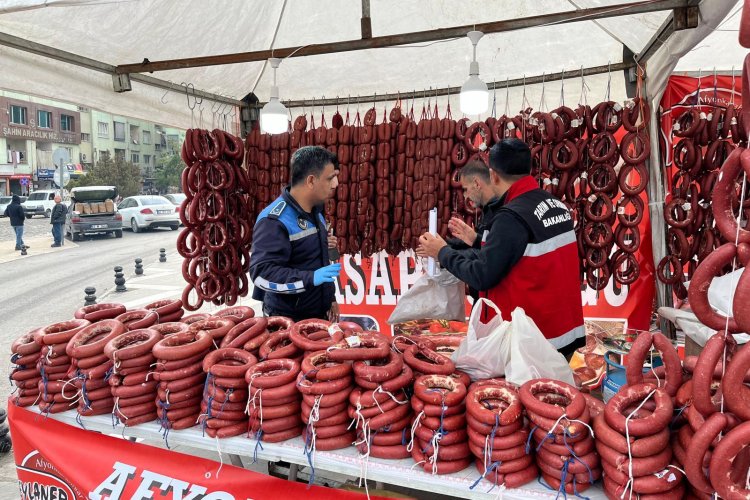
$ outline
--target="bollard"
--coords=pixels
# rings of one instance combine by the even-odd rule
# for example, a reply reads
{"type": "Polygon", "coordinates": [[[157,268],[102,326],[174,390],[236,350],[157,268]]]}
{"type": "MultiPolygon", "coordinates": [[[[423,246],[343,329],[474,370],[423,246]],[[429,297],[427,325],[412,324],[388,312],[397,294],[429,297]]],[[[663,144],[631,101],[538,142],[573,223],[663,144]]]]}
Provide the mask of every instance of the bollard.
{"type": "Polygon", "coordinates": [[[19,254],[23,256],[27,255],[27,249],[28,248],[25,244],[21,246],[21,254],[19,254]]]}
{"type": "Polygon", "coordinates": [[[167,260],[166,256],[166,252],[165,248],[160,248],[160,253],[159,262],[166,262],[167,260]]]}
{"type": "Polygon", "coordinates": [[[84,291],[85,291],[85,299],[84,306],[86,306],[96,304],[96,289],[93,287],[86,287],[84,291]]]}
{"type": "Polygon", "coordinates": [[[125,280],[123,272],[122,273],[123,268],[121,266],[114,267],[115,275],[116,292],[124,292],[128,290],[125,286],[125,280]]]}
{"type": "Polygon", "coordinates": [[[138,275],[142,275],[144,274],[142,262],[142,259],[136,257],[135,262],[135,274],[138,275]]]}

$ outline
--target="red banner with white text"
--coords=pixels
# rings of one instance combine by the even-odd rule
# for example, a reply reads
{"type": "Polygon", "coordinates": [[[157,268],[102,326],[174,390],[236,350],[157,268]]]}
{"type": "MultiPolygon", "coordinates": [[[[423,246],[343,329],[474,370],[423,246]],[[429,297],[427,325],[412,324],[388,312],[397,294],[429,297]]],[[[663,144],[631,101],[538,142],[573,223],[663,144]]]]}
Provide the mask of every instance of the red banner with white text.
{"type": "Polygon", "coordinates": [[[8,403],[8,413],[20,491],[18,499],[29,500],[43,498],[61,500],[86,499],[95,500],[112,499],[178,499],[227,500],[298,498],[328,500],[355,500],[365,498],[363,494],[287,481],[226,464],[221,465],[217,462],[83,430],[8,403]]]}

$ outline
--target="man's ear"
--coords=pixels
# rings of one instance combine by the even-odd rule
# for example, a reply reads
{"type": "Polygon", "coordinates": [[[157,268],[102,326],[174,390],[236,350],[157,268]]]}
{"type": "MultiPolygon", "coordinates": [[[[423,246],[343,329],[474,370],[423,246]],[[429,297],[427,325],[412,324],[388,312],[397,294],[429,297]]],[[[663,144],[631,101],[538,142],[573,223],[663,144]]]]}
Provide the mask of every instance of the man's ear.
{"type": "Polygon", "coordinates": [[[311,174],[307,176],[306,179],[305,183],[307,187],[311,188],[314,186],[315,176],[311,174]]]}

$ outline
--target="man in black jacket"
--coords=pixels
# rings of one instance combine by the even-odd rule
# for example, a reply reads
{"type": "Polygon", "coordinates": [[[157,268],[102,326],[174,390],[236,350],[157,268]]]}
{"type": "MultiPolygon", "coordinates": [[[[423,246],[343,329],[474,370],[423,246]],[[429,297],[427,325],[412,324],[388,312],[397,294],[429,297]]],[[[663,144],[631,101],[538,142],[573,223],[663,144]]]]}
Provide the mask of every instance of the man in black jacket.
{"type": "Polygon", "coordinates": [[[10,223],[15,232],[16,240],[15,250],[21,250],[25,246],[23,240],[24,223],[25,219],[25,213],[21,204],[19,196],[14,194],[11,202],[6,208],[4,215],[10,218],[10,223]]]}
{"type": "Polygon", "coordinates": [[[50,222],[52,225],[52,231],[54,242],[50,247],[59,247],[62,245],[63,235],[63,228],[67,212],[67,207],[62,202],[61,198],[58,194],[54,199],[55,203],[56,203],[51,212],[50,222]]]}

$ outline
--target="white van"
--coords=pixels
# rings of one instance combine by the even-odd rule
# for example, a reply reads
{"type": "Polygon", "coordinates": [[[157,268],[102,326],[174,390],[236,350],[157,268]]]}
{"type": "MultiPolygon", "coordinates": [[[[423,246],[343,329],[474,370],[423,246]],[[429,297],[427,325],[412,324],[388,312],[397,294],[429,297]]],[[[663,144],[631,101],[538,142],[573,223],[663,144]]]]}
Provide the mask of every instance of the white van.
{"type": "Polygon", "coordinates": [[[48,218],[51,216],[52,209],[55,204],[54,197],[58,194],[58,190],[38,190],[30,194],[27,199],[22,205],[27,219],[29,219],[35,215],[42,215],[48,218]]]}

